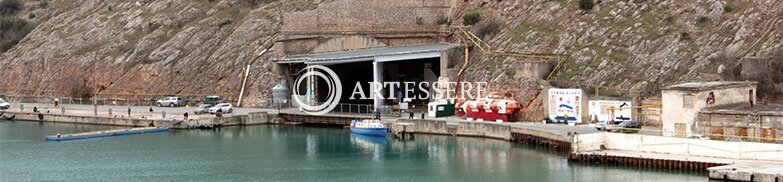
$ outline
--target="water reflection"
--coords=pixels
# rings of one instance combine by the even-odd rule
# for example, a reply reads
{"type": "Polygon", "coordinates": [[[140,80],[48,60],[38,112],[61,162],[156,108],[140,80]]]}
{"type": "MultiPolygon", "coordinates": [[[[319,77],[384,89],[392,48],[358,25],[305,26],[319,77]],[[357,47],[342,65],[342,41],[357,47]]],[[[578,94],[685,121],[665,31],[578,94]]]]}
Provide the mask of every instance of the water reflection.
{"type": "Polygon", "coordinates": [[[569,163],[562,154],[499,140],[476,138],[424,135],[417,135],[414,140],[400,140],[350,134],[348,130],[340,128],[294,127],[267,125],[244,127],[228,127],[221,130],[175,130],[165,133],[148,134],[64,142],[48,143],[43,141],[43,135],[59,132],[89,131],[113,128],[109,127],[82,125],[40,124],[31,122],[0,123],[0,181],[33,180],[79,180],[106,181],[118,178],[140,180],[167,180],[196,179],[210,181],[276,181],[280,180],[297,181],[365,181],[369,179],[376,181],[611,181],[634,181],[657,180],[682,181],[705,181],[705,174],[687,174],[630,168],[598,166],[569,163]]]}

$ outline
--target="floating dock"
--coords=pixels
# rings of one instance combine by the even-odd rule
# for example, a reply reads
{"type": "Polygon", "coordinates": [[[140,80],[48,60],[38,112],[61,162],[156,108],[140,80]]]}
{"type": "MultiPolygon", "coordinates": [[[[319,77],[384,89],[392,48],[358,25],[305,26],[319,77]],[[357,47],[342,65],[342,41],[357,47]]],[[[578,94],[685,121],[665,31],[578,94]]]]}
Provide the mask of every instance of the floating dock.
{"type": "Polygon", "coordinates": [[[111,130],[98,131],[79,133],[70,134],[62,135],[51,135],[46,137],[46,141],[60,141],[75,140],[93,138],[103,137],[118,136],[138,134],[147,133],[162,132],[170,130],[168,127],[144,127],[142,128],[119,129],[111,130]]]}

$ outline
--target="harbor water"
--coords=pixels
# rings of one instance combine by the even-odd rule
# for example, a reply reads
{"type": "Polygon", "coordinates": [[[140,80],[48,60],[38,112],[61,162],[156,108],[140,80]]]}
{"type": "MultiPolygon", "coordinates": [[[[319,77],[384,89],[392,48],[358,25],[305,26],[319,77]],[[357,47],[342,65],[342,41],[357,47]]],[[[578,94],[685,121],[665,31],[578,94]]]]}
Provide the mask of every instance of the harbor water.
{"type": "Polygon", "coordinates": [[[53,180],[80,181],[161,181],[184,180],[213,181],[458,181],[677,181],[707,181],[706,174],[584,164],[569,162],[564,154],[549,151],[526,145],[491,139],[442,136],[419,135],[413,140],[403,141],[350,134],[347,129],[319,127],[290,127],[275,125],[224,128],[218,131],[206,130],[174,130],[167,132],[60,142],[46,142],[43,137],[50,135],[121,128],[119,127],[12,121],[0,121],[0,181],[30,181],[53,180]]]}

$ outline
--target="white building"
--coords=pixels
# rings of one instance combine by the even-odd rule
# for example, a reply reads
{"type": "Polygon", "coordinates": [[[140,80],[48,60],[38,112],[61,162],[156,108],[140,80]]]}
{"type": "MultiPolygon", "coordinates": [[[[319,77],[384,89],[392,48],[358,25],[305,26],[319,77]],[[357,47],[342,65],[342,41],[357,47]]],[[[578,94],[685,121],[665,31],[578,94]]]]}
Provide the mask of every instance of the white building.
{"type": "Polygon", "coordinates": [[[662,110],[661,117],[663,125],[663,136],[673,136],[684,137],[692,133],[693,129],[692,126],[697,115],[705,107],[729,104],[756,102],[756,98],[757,82],[730,82],[722,81],[720,82],[694,82],[678,84],[667,87],[662,90],[662,110]]]}

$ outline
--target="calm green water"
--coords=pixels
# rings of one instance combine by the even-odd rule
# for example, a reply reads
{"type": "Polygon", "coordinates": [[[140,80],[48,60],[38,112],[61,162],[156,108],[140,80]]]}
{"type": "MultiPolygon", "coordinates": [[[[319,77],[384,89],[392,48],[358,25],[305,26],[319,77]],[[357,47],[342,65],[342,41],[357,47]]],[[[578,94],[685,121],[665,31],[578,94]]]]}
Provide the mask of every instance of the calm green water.
{"type": "Polygon", "coordinates": [[[679,173],[628,168],[598,166],[569,163],[562,154],[550,153],[523,145],[489,139],[418,135],[414,141],[401,141],[352,136],[347,130],[338,128],[296,127],[272,126],[232,127],[217,131],[183,131],[175,130],[170,132],[61,142],[44,142],[44,135],[110,129],[114,127],[102,126],[0,121],[0,181],[30,181],[53,180],[80,181],[170,181],[174,180],[219,181],[434,181],[665,181],[706,181],[706,174],[679,173]]]}

